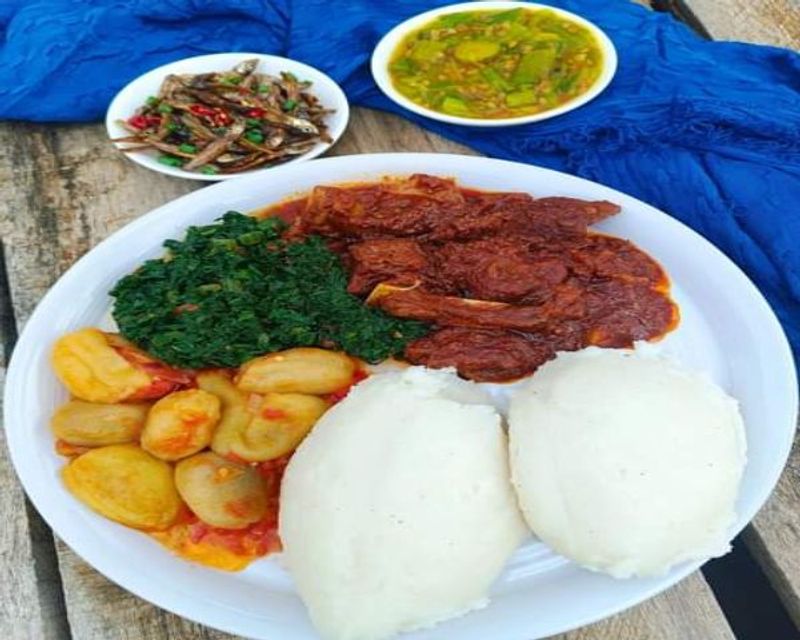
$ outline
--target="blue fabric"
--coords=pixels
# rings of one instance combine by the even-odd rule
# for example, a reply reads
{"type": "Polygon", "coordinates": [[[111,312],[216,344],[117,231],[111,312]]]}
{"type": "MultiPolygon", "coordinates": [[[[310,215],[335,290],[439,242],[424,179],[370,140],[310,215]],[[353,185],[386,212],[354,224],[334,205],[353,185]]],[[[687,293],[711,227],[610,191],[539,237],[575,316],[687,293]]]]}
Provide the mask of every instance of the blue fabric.
{"type": "Polygon", "coordinates": [[[136,76],[158,65],[189,56],[222,51],[275,52],[319,67],[343,85],[352,103],[396,112],[427,128],[492,156],[527,162],[577,174],[621,190],[663,209],[709,238],[746,271],[770,300],[798,353],[800,349],[800,55],[772,47],[704,41],[670,17],[621,0],[546,0],[551,4],[579,13],[604,28],[621,54],[619,72],[607,92],[573,113],[531,126],[486,130],[445,125],[404,112],[380,94],[370,77],[367,63],[373,46],[385,31],[409,16],[446,2],[411,0],[154,0],[6,1],[0,7],[0,118],[45,121],[98,120],[116,91],[136,76]]]}

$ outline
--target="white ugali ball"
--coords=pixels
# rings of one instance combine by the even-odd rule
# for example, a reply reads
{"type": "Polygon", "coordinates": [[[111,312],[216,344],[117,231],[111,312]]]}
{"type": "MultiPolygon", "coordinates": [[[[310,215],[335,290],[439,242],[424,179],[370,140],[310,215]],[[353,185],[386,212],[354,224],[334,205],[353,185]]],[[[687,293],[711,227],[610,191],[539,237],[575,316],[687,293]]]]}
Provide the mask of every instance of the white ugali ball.
{"type": "Polygon", "coordinates": [[[279,529],[288,568],[313,621],[323,637],[339,640],[372,640],[432,624],[487,604],[489,587],[527,532],[509,480],[507,439],[494,408],[476,385],[459,380],[453,372],[414,367],[398,372],[375,375],[355,387],[345,399],[326,413],[291,458],[282,485],[279,529]]]}
{"type": "Polygon", "coordinates": [[[746,449],[743,424],[736,401],[703,376],[683,371],[668,360],[624,350],[590,348],[579,352],[563,353],[542,367],[512,398],[510,410],[510,458],[513,481],[524,516],[533,532],[556,551],[586,567],[621,577],[659,575],[680,561],[720,556],[729,550],[729,529],[735,518],[734,505],[745,460],[746,449]]]}

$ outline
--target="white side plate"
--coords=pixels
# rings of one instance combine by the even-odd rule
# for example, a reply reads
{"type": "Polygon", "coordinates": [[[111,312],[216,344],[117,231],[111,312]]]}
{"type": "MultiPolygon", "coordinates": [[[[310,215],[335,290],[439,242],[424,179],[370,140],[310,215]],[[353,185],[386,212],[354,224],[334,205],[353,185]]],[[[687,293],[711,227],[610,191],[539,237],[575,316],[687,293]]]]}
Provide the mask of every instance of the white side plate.
{"type": "Polygon", "coordinates": [[[374,50],[371,60],[371,70],[374,80],[385,95],[400,106],[418,114],[433,119],[453,124],[481,127],[495,127],[526,124],[545,120],[574,110],[594,99],[609,85],[617,70],[618,59],[615,47],[609,37],[593,23],[573,13],[548,5],[510,0],[485,0],[451,5],[431,10],[408,19],[390,30],[380,41],[374,50]],[[586,92],[557,107],[538,113],[506,118],[470,118],[451,115],[430,109],[412,101],[395,89],[389,74],[389,62],[396,48],[406,36],[442,15],[460,12],[490,10],[503,11],[518,8],[531,10],[546,9],[582,26],[592,33],[603,54],[603,67],[597,80],[586,92]]]}
{"type": "MultiPolygon", "coordinates": [[[[110,103],[106,116],[106,126],[109,138],[113,139],[131,135],[116,122],[130,118],[149,96],[157,94],[163,80],[169,74],[196,74],[229,70],[242,61],[255,58],[259,60],[258,72],[278,76],[281,71],[291,72],[301,80],[310,80],[312,84],[309,91],[318,97],[323,106],[336,111],[326,117],[331,143],[319,142],[308,151],[289,160],[283,164],[293,164],[317,157],[332,147],[345,131],[349,117],[349,104],[343,91],[330,77],[315,68],[300,62],[277,56],[254,53],[223,53],[186,58],[154,69],[138,77],[123,88],[110,103]]],[[[238,173],[206,175],[196,171],[188,171],[159,163],[157,159],[161,152],[153,150],[124,153],[128,158],[145,167],[171,176],[207,181],[220,181],[252,174],[260,174],[273,171],[276,167],[259,168],[238,173]]],[[[119,148],[132,145],[117,143],[119,148]]]]}

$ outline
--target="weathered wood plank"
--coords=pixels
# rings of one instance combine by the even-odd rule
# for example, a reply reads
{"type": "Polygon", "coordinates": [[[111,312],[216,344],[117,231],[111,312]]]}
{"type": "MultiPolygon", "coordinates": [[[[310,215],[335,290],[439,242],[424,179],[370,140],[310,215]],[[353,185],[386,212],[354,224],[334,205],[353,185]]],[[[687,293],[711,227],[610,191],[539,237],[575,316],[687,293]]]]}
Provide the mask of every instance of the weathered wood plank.
{"type": "MultiPolygon", "coordinates": [[[[11,285],[17,316],[24,321],[46,289],[76,258],[115,229],[145,211],[194,188],[194,183],[161,177],[120,159],[108,145],[99,125],[54,129],[32,125],[0,130],[0,182],[5,185],[0,212],[0,229],[12,245],[8,258],[11,285]]],[[[188,622],[141,601],[101,577],[60,542],[57,547],[70,627],[74,638],[112,640],[172,638],[218,640],[231,637],[188,622]]],[[[671,591],[631,611],[564,637],[569,639],[610,638],[731,638],[726,622],[702,577],[696,574],[671,591]],[[697,630],[698,636],[686,635],[689,628],[697,630]]],[[[356,109],[350,130],[333,152],[340,154],[406,150],[468,153],[467,150],[393,116],[356,109]]]]}
{"type": "MultiPolygon", "coordinates": [[[[45,640],[62,640],[69,638],[57,562],[52,548],[52,535],[37,514],[33,513],[17,480],[7,454],[4,429],[0,428],[0,502],[3,506],[4,517],[0,527],[0,574],[3,578],[0,582],[0,637],[12,640],[23,640],[34,638],[45,640]]],[[[4,381],[5,369],[0,365],[0,392],[4,381]]],[[[2,405],[2,398],[0,394],[0,410],[2,405]]]]}
{"type": "Polygon", "coordinates": [[[796,0],[727,0],[723,2],[716,0],[678,0],[688,8],[714,39],[721,40],[732,40],[781,46],[800,50],[800,6],[796,0]]]}
{"type": "Polygon", "coordinates": [[[773,494],[752,523],[745,531],[744,540],[756,560],[762,567],[796,625],[800,628],[800,438],[796,438],[794,447],[787,466],[773,494]]]}
{"type": "Polygon", "coordinates": [[[127,161],[110,146],[99,125],[76,125],[57,128],[45,125],[12,124],[0,127],[0,182],[4,196],[0,201],[0,232],[5,241],[6,259],[16,318],[20,328],[42,295],[62,272],[91,247],[110,233],[149,209],[196,188],[196,182],[174,179],[152,172],[127,161]]]}
{"type": "Polygon", "coordinates": [[[52,533],[30,506],[16,478],[8,456],[2,416],[2,392],[9,350],[15,339],[16,333],[3,258],[3,246],[0,242],[0,502],[4,509],[4,517],[0,527],[0,575],[4,576],[0,584],[0,637],[12,640],[40,637],[44,640],[58,640],[69,635],[57,561],[54,551],[52,533]]]}
{"type": "Polygon", "coordinates": [[[330,155],[346,155],[366,153],[398,152],[407,151],[449,153],[457,153],[471,155],[479,155],[470,149],[427,131],[397,116],[367,109],[355,108],[347,131],[330,155]]]}

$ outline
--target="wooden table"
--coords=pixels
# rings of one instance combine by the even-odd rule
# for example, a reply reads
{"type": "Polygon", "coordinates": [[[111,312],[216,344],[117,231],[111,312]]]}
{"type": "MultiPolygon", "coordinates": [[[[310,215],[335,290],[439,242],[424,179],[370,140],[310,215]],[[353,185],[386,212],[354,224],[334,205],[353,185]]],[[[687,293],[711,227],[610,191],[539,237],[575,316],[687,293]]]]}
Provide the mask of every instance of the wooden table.
{"type": "MultiPolygon", "coordinates": [[[[16,336],[45,290],[79,257],[107,235],[148,210],[199,187],[198,183],[158,175],[125,160],[108,142],[100,124],[65,126],[5,124],[0,125],[0,278],[0,365],[6,362],[16,336]]],[[[7,640],[167,640],[222,640],[231,636],[194,624],[144,602],[103,578],[56,538],[27,501],[9,463],[4,445],[0,459],[0,503],[4,512],[0,530],[0,638],[7,640]]],[[[703,575],[698,571],[663,594],[600,623],[558,637],[567,640],[723,640],[735,637],[724,611],[703,575]]],[[[796,624],[800,628],[800,450],[797,446],[774,495],[742,537],[796,624]]],[[[661,10],[672,10],[714,38],[735,39],[800,47],[800,9],[794,0],[695,0],[685,2],[663,1],[652,3],[661,10]]],[[[337,146],[334,154],[403,151],[471,152],[395,117],[355,108],[349,131],[337,146]]],[[[5,370],[0,366],[0,384],[5,370]]]]}

